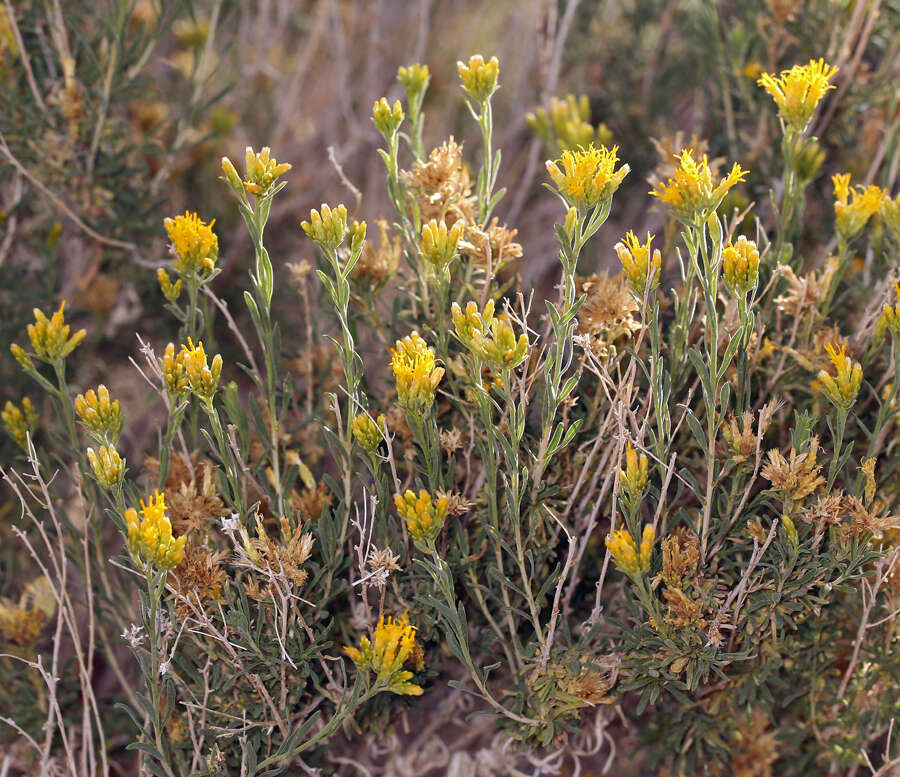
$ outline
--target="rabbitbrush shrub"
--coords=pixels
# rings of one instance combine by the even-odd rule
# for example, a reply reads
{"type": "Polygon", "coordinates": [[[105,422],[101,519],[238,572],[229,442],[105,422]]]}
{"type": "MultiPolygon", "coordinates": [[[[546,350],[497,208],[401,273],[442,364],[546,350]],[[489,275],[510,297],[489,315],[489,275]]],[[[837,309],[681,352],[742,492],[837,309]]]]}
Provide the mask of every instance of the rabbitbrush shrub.
{"type": "Polygon", "coordinates": [[[172,259],[156,273],[158,313],[177,322],[178,340],[157,348],[141,340],[133,361],[151,402],[165,409],[161,424],[144,461],[126,462],[118,452],[129,425],[111,386],[73,387],[68,380],[86,332],[67,323],[64,303],[19,332],[10,352],[36,391],[3,409],[3,422],[22,454],[2,470],[22,514],[4,516],[29,575],[0,605],[3,773],[156,775],[407,774],[450,768],[436,743],[455,735],[480,755],[452,764],[462,774],[548,774],[585,763],[625,775],[886,775],[899,760],[893,723],[900,709],[897,609],[900,604],[897,435],[900,381],[900,197],[841,173],[833,177],[833,213],[814,237],[824,259],[818,265],[796,249],[807,224],[806,193],[826,159],[810,128],[837,72],[821,59],[757,78],[780,122],[779,178],[767,184],[737,159],[710,159],[698,139],[671,149],[646,198],[666,208],[666,237],[628,232],[613,247],[617,272],[595,273],[586,256],[629,173],[628,148],[612,146],[608,128],[592,126],[586,100],[556,100],[529,120],[549,149],[545,197],[558,199],[556,289],[525,289],[510,271],[522,252],[514,230],[494,215],[501,198],[492,108],[500,79],[499,61],[475,56],[458,66],[463,96],[482,142],[465,150],[450,136],[430,152],[422,145],[428,66],[399,68],[406,100],[373,104],[393,218],[368,227],[341,204],[323,205],[298,223],[313,261],[275,262],[265,244],[270,209],[292,176],[267,147],[236,164],[224,158],[217,207],[165,218],[172,259]],[[221,270],[215,220],[231,207],[242,216],[252,245],[241,314],[234,314],[212,284],[221,270]],[[280,324],[272,305],[275,286],[293,283],[300,323],[280,324]],[[745,191],[771,192],[754,212],[745,191]],[[100,661],[115,682],[95,682],[100,661]]]}

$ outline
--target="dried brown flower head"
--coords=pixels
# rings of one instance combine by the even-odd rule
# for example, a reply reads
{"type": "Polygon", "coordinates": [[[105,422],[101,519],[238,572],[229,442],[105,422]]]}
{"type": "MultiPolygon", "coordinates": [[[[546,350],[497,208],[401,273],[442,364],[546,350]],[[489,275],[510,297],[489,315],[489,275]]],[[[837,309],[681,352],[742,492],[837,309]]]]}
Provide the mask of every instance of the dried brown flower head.
{"type": "Polygon", "coordinates": [[[370,574],[367,580],[368,584],[376,588],[382,588],[386,585],[391,573],[400,570],[401,566],[397,563],[399,560],[399,556],[395,555],[389,547],[382,550],[373,547],[370,551],[366,561],[370,574]]]}
{"type": "Polygon", "coordinates": [[[676,587],[680,585],[683,578],[692,576],[696,571],[700,553],[700,544],[699,539],[695,532],[687,527],[680,526],[662,540],[662,579],[667,585],[676,587]]]}
{"type": "MultiPolygon", "coordinates": [[[[188,544],[183,561],[169,575],[170,582],[178,594],[196,605],[221,602],[223,595],[223,588],[228,578],[222,563],[226,555],[224,551],[217,552],[194,544],[188,544]]],[[[182,617],[192,611],[191,606],[183,602],[178,604],[176,610],[182,617]]]]}
{"type": "Polygon", "coordinates": [[[799,318],[811,311],[816,310],[819,303],[826,295],[838,266],[838,257],[830,256],[821,271],[808,273],[799,278],[790,267],[785,265],[780,266],[779,270],[782,276],[788,280],[789,288],[785,293],[774,300],[780,309],[795,318],[799,318]]]}
{"type": "Polygon", "coordinates": [[[664,618],[666,623],[676,628],[690,627],[700,629],[705,629],[708,621],[703,617],[703,608],[699,603],[690,599],[679,587],[667,587],[663,592],[663,597],[667,604],[667,613],[664,618]]]}
{"type": "Polygon", "coordinates": [[[352,272],[352,278],[356,281],[375,290],[380,289],[397,270],[402,252],[402,238],[398,235],[391,235],[389,222],[380,218],[376,223],[379,229],[379,247],[375,249],[373,241],[369,240],[365,243],[359,259],[352,272]]]}
{"type": "Polygon", "coordinates": [[[793,447],[787,460],[776,448],[768,451],[768,461],[761,471],[762,476],[772,483],[772,488],[783,493],[786,499],[801,501],[826,482],[820,473],[822,467],[816,463],[818,448],[818,437],[814,436],[809,439],[809,450],[805,453],[799,455],[793,447]]]}
{"type": "Polygon", "coordinates": [[[485,230],[480,229],[472,223],[467,224],[464,237],[459,243],[459,251],[483,268],[489,267],[493,273],[499,272],[510,262],[523,256],[522,247],[519,243],[514,241],[518,231],[499,224],[499,220],[495,216],[485,230]]]}
{"type": "Polygon", "coordinates": [[[401,179],[418,206],[422,223],[426,223],[433,219],[446,222],[449,227],[460,218],[467,222],[471,222],[475,211],[476,200],[472,194],[470,178],[462,158],[462,146],[451,137],[440,146],[432,151],[426,161],[419,161],[412,170],[401,172],[401,179]]]}

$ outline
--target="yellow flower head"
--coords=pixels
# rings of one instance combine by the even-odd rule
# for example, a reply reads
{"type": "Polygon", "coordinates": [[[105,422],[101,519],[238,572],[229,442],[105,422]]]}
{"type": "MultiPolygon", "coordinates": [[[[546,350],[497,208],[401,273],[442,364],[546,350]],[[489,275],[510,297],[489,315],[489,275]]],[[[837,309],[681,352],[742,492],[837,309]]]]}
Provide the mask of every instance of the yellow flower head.
{"type": "Polygon", "coordinates": [[[409,66],[399,66],[397,74],[397,79],[403,86],[407,94],[408,99],[411,104],[426,90],[430,81],[430,72],[427,65],[417,64],[413,64],[409,66]]]}
{"type": "Polygon", "coordinates": [[[614,531],[607,536],[605,544],[617,566],[621,571],[633,578],[637,578],[648,572],[650,568],[655,531],[652,525],[648,524],[644,527],[639,548],[628,530],[623,528],[614,531]]]}
{"type": "Polygon", "coordinates": [[[718,208],[728,191],[746,178],[747,171],[742,169],[739,164],[734,163],[728,175],[717,183],[713,181],[706,153],[699,162],[695,161],[692,149],[684,149],[679,157],[680,163],[673,176],[666,184],[658,183],[650,193],[673,207],[679,217],[688,222],[705,219],[718,208]]]}
{"type": "Polygon", "coordinates": [[[742,297],[755,287],[758,279],[760,256],[756,244],[741,235],[736,244],[729,242],[722,252],[722,260],[723,274],[727,285],[735,296],[742,297]]]}
{"type": "Polygon", "coordinates": [[[324,203],[318,211],[311,209],[309,221],[301,221],[301,229],[325,251],[333,251],[342,243],[347,233],[347,209],[342,203],[333,209],[324,203]]]}
{"type": "Polygon", "coordinates": [[[146,504],[141,500],[141,513],[143,518],[139,520],[137,511],[130,507],[126,512],[125,517],[128,533],[128,546],[134,557],[163,570],[171,570],[183,561],[186,536],[173,538],[171,522],[167,516],[164,495],[156,491],[146,504]]]}
{"type": "Polygon", "coordinates": [[[443,527],[447,514],[449,503],[447,496],[440,496],[435,501],[427,491],[420,490],[418,497],[412,490],[407,490],[403,495],[395,494],[394,499],[397,512],[405,521],[413,539],[418,544],[427,545],[433,543],[443,527]]]}
{"type": "Polygon", "coordinates": [[[592,144],[608,145],[612,138],[612,134],[606,125],[601,123],[595,129],[590,122],[591,116],[589,98],[584,94],[577,99],[569,93],[564,100],[552,96],[550,100],[549,112],[542,107],[538,107],[534,114],[528,114],[525,119],[533,131],[556,153],[588,146],[592,144]]]}
{"type": "Polygon", "coordinates": [[[458,62],[457,67],[463,88],[474,100],[480,103],[486,102],[498,87],[499,67],[499,60],[494,56],[486,63],[481,54],[470,56],[468,63],[458,62]]]}
{"type": "Polygon", "coordinates": [[[215,218],[207,224],[197,214],[186,211],[186,214],[164,219],[164,226],[170,239],[175,256],[173,267],[179,275],[184,276],[207,274],[213,270],[218,257],[218,238],[212,230],[215,218]]]}
{"type": "Polygon", "coordinates": [[[101,446],[96,453],[92,447],[87,448],[86,454],[93,472],[99,484],[104,488],[111,489],[122,482],[125,471],[125,461],[119,455],[115,448],[111,446],[101,446]]]}
{"type": "Polygon", "coordinates": [[[381,430],[385,419],[384,414],[379,415],[377,421],[372,419],[370,415],[364,412],[354,417],[352,424],[352,431],[355,438],[362,448],[369,453],[375,452],[383,440],[383,434],[381,430]]]}
{"type": "Polygon", "coordinates": [[[890,332],[895,340],[900,340],[900,283],[894,278],[894,285],[897,303],[894,305],[884,304],[881,316],[876,326],[876,339],[880,340],[886,330],[890,332]]]}
{"type": "Polygon", "coordinates": [[[400,695],[420,696],[424,692],[420,686],[410,682],[413,676],[411,671],[402,668],[408,661],[418,670],[424,668],[421,649],[416,642],[415,636],[416,628],[409,623],[408,617],[404,614],[395,620],[391,617],[380,619],[374,633],[374,643],[366,635],[361,638],[359,648],[346,647],[343,649],[361,671],[372,671],[376,673],[376,684],[384,689],[400,695]]]}
{"type": "Polygon", "coordinates": [[[522,333],[517,337],[506,313],[494,316],[495,304],[493,300],[489,300],[481,313],[473,301],[467,303],[465,311],[455,302],[450,307],[457,337],[472,353],[484,362],[495,372],[514,368],[523,362],[527,355],[529,344],[528,334],[522,333]]]}
{"type": "Polygon", "coordinates": [[[118,400],[111,400],[109,392],[105,385],[101,384],[96,391],[90,389],[84,394],[79,394],[74,401],[74,408],[81,424],[89,433],[108,440],[114,443],[118,440],[122,426],[122,419],[118,400]]]}
{"type": "Polygon", "coordinates": [[[443,275],[457,252],[458,244],[464,233],[465,224],[462,219],[457,220],[449,230],[443,219],[439,222],[433,219],[422,226],[421,253],[426,263],[439,275],[443,275]]]}
{"type": "Polygon", "coordinates": [[[189,337],[187,345],[182,345],[184,372],[191,391],[206,402],[211,401],[217,389],[221,373],[223,362],[221,356],[217,354],[213,359],[211,364],[207,364],[207,356],[201,341],[195,346],[189,337]]]}
{"type": "Polygon", "coordinates": [[[428,346],[418,333],[414,331],[408,336],[396,342],[395,347],[392,351],[391,367],[395,376],[399,403],[411,415],[421,417],[430,410],[433,404],[437,387],[444,373],[444,369],[438,366],[433,349],[428,346]]]}
{"type": "Polygon", "coordinates": [[[624,470],[620,470],[620,485],[627,501],[631,505],[635,505],[641,497],[647,484],[648,474],[648,458],[643,454],[638,454],[629,441],[626,452],[626,465],[624,470]]]}
{"type": "Polygon", "coordinates": [[[829,343],[824,348],[836,371],[834,377],[825,370],[820,370],[818,374],[819,388],[836,407],[845,412],[853,406],[860,389],[863,375],[861,366],[846,355],[845,345],[838,351],[833,344],[829,343]]]}
{"type": "MultiPolygon", "coordinates": [[[[36,308],[32,311],[36,322],[27,326],[27,331],[35,356],[44,361],[51,363],[67,357],[86,337],[86,330],[81,329],[70,337],[70,326],[65,323],[64,311],[65,301],[63,301],[58,311],[54,312],[49,319],[43,312],[36,308]]],[[[13,344],[9,348],[17,360],[25,369],[33,369],[33,364],[28,354],[19,345],[13,344]]]]}
{"type": "Polygon", "coordinates": [[[161,289],[166,299],[172,302],[176,301],[180,296],[182,289],[182,279],[179,278],[173,283],[168,273],[163,267],[157,268],[157,279],[161,289]]]}
{"type": "Polygon", "coordinates": [[[887,191],[874,185],[850,187],[851,174],[835,174],[832,178],[835,197],[834,209],[836,216],[837,230],[844,239],[848,240],[858,234],[864,227],[870,218],[881,210],[882,204],[887,197],[887,191]]]}
{"type": "Polygon", "coordinates": [[[382,97],[374,102],[373,109],[373,122],[380,133],[388,140],[389,140],[399,128],[404,119],[404,113],[400,102],[396,99],[392,107],[386,98],[382,97]]]}
{"type": "Polygon", "coordinates": [[[238,195],[242,188],[258,198],[262,198],[269,194],[272,187],[280,176],[289,171],[293,166],[288,163],[278,163],[271,155],[270,147],[263,147],[257,154],[252,147],[247,146],[245,150],[245,173],[242,180],[238,174],[232,162],[225,156],[222,160],[222,168],[226,180],[238,195]]]}
{"type": "Polygon", "coordinates": [[[165,349],[162,361],[162,373],[169,399],[179,402],[190,389],[190,385],[185,368],[185,353],[183,349],[176,352],[174,343],[168,343],[165,349]]]}
{"type": "Polygon", "coordinates": [[[596,147],[592,144],[573,151],[565,150],[557,160],[546,161],[546,168],[557,188],[570,205],[582,211],[590,210],[609,201],[629,171],[627,163],[616,169],[619,160],[617,156],[618,147],[614,146],[610,149],[604,146],[596,147]]]}
{"type": "Polygon", "coordinates": [[[764,72],[756,82],[769,93],[777,104],[781,118],[791,129],[801,132],[806,128],[819,102],[828,90],[836,87],[828,82],[838,72],[838,68],[826,64],[821,57],[818,61],[812,60],[806,65],[796,65],[788,70],[784,70],[779,77],[764,72]]]}
{"type": "Polygon", "coordinates": [[[648,234],[646,243],[642,245],[633,232],[629,231],[623,239],[614,247],[623,267],[623,272],[635,297],[642,301],[648,285],[651,290],[658,285],[661,273],[661,254],[658,249],[651,251],[651,243],[655,236],[648,234]]]}
{"type": "Polygon", "coordinates": [[[23,397],[20,408],[10,401],[7,401],[3,410],[0,415],[7,432],[19,446],[22,450],[27,452],[27,438],[29,434],[33,437],[37,416],[29,397],[23,397]]]}

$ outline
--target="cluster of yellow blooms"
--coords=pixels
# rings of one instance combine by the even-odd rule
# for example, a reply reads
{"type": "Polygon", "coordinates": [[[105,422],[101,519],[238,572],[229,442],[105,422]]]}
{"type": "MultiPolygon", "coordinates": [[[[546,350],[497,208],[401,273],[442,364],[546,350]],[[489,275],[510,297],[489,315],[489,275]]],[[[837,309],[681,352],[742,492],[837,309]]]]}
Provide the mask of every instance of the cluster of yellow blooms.
{"type": "Polygon", "coordinates": [[[618,146],[610,148],[603,146],[597,147],[591,145],[586,148],[564,151],[558,160],[546,162],[546,169],[560,192],[571,205],[583,212],[588,211],[609,201],[630,170],[629,166],[624,164],[616,170],[618,146]]]}
{"type": "Polygon", "coordinates": [[[430,72],[428,66],[419,63],[408,66],[401,66],[398,68],[397,79],[403,86],[410,98],[410,102],[413,102],[412,98],[422,93],[427,86],[430,80],[430,72]]]}
{"type": "Polygon", "coordinates": [[[457,67],[463,88],[477,103],[485,103],[496,90],[499,76],[499,60],[494,56],[486,63],[481,55],[473,55],[467,63],[458,62],[457,67]]]}
{"type": "Polygon", "coordinates": [[[344,647],[344,650],[360,670],[376,672],[376,684],[384,689],[400,695],[418,696],[424,692],[421,686],[410,682],[414,673],[402,667],[409,661],[418,672],[425,667],[422,651],[415,638],[416,628],[409,623],[408,616],[404,615],[395,620],[390,617],[380,619],[374,633],[374,642],[366,636],[361,637],[359,648],[344,647]]]}
{"type": "Polygon", "coordinates": [[[21,409],[12,402],[8,400],[0,416],[8,433],[22,449],[27,451],[27,435],[34,432],[37,416],[33,405],[28,397],[23,397],[21,404],[21,409]]]}
{"type": "MultiPolygon", "coordinates": [[[[311,209],[309,221],[301,221],[301,229],[325,251],[334,251],[343,241],[347,233],[347,209],[342,203],[331,209],[327,204],[323,204],[319,210],[311,209]]],[[[355,234],[351,237],[353,243],[365,237],[365,223],[363,222],[359,225],[353,225],[357,230],[361,225],[362,233],[361,238],[355,234]]]]}
{"type": "MultiPolygon", "coordinates": [[[[213,271],[218,257],[218,238],[212,229],[215,219],[206,224],[197,214],[186,211],[183,215],[164,219],[164,226],[171,241],[175,256],[173,266],[177,273],[183,277],[193,275],[202,275],[213,271]]],[[[162,283],[162,273],[159,277],[162,283]]]]}
{"type": "Polygon", "coordinates": [[[626,451],[626,465],[624,470],[620,470],[620,485],[628,504],[632,506],[637,504],[645,489],[648,477],[648,458],[643,454],[638,454],[629,441],[626,451]]]}
{"type": "Polygon", "coordinates": [[[169,342],[165,349],[162,360],[162,373],[167,392],[171,401],[179,402],[190,389],[190,385],[186,374],[184,358],[185,354],[184,350],[176,351],[174,343],[169,342]]]}
{"type": "Polygon", "coordinates": [[[441,496],[434,500],[428,492],[421,490],[417,496],[412,490],[407,490],[404,495],[394,494],[395,506],[400,517],[404,519],[413,539],[417,544],[428,545],[434,542],[443,527],[448,512],[449,502],[447,496],[441,496]]]}
{"type": "Polygon", "coordinates": [[[464,312],[455,301],[450,308],[457,336],[464,345],[479,359],[485,363],[495,372],[515,368],[525,359],[530,341],[526,333],[522,333],[517,338],[506,314],[494,315],[495,305],[494,300],[489,300],[485,306],[483,312],[479,312],[473,300],[468,302],[464,312]]]}
{"type": "Polygon", "coordinates": [[[612,532],[606,537],[605,544],[617,566],[621,571],[633,578],[637,578],[648,572],[650,568],[655,531],[651,524],[644,526],[639,549],[628,529],[618,529],[612,532]]]}
{"type": "Polygon", "coordinates": [[[100,446],[96,453],[92,447],[88,447],[86,453],[89,463],[98,482],[104,488],[111,489],[117,486],[122,482],[125,472],[125,462],[113,446],[100,446]]]}
{"type": "Polygon", "coordinates": [[[223,157],[221,161],[222,170],[226,181],[239,196],[243,190],[259,198],[265,197],[270,191],[277,179],[293,167],[288,163],[278,163],[271,155],[270,147],[264,147],[256,154],[251,146],[245,148],[245,172],[243,180],[238,174],[232,162],[227,157],[223,157]]]}
{"type": "Polygon", "coordinates": [[[882,314],[878,322],[876,329],[876,339],[880,340],[885,331],[889,331],[895,339],[900,338],[900,284],[895,278],[894,282],[895,292],[897,301],[895,305],[885,304],[882,309],[882,314]]]}
{"type": "MultiPolygon", "coordinates": [[[[35,356],[41,360],[50,363],[66,358],[86,338],[86,330],[82,329],[70,336],[70,325],[66,324],[64,314],[65,301],[62,301],[59,310],[54,312],[49,319],[43,312],[35,308],[33,312],[35,323],[27,325],[27,331],[35,356]]],[[[14,343],[10,346],[10,351],[22,367],[28,370],[34,370],[34,365],[29,355],[18,345],[14,343]]]]}
{"type": "Polygon", "coordinates": [[[423,258],[436,274],[443,275],[447,270],[457,251],[458,244],[464,233],[465,223],[461,219],[456,221],[449,230],[444,220],[439,222],[433,219],[422,226],[422,235],[421,250],[423,258]]]}
{"type": "Polygon", "coordinates": [[[376,450],[383,440],[383,434],[381,430],[385,419],[384,413],[379,415],[377,421],[372,419],[367,413],[360,413],[353,418],[352,425],[352,431],[354,436],[357,441],[366,452],[372,453],[376,450]]]}
{"type": "Polygon", "coordinates": [[[137,511],[130,507],[126,512],[125,517],[128,533],[128,546],[133,556],[162,570],[170,570],[179,565],[184,557],[184,549],[186,542],[186,536],[173,538],[171,523],[167,515],[164,495],[156,491],[146,504],[141,500],[141,513],[143,518],[139,520],[137,511]]]}
{"type": "Polygon", "coordinates": [[[679,166],[666,184],[658,183],[650,193],[673,207],[678,216],[689,223],[705,219],[716,210],[729,190],[745,179],[748,172],[735,163],[727,176],[717,182],[713,181],[707,155],[703,155],[699,163],[695,160],[691,149],[684,149],[679,158],[679,166]]]}
{"type": "Polygon", "coordinates": [[[532,130],[546,143],[558,153],[588,146],[595,143],[599,146],[608,145],[612,138],[612,134],[606,125],[601,123],[595,129],[590,122],[591,116],[589,98],[583,94],[576,100],[574,95],[568,94],[564,100],[556,97],[550,97],[549,112],[542,107],[538,107],[534,114],[527,114],[526,120],[532,130]]]}
{"type": "Polygon", "coordinates": [[[74,401],[74,408],[81,424],[88,432],[97,437],[105,439],[115,443],[118,439],[122,426],[122,418],[118,399],[112,401],[106,385],[100,384],[95,392],[92,388],[83,394],[79,394],[74,401]]]}
{"type": "Polygon", "coordinates": [[[189,337],[187,346],[182,345],[183,361],[183,367],[189,389],[205,402],[211,402],[219,384],[223,362],[221,356],[217,354],[213,358],[212,363],[208,364],[202,341],[195,346],[189,337]]]}
{"type": "Polygon", "coordinates": [[[767,73],[761,75],[757,83],[769,93],[777,104],[781,118],[790,129],[797,132],[803,132],[811,119],[817,105],[828,89],[836,88],[828,82],[837,73],[838,68],[826,64],[823,59],[809,61],[808,65],[796,65],[777,76],[767,73]]]}
{"type": "Polygon", "coordinates": [[[384,96],[374,102],[373,109],[373,121],[377,129],[385,138],[390,139],[402,123],[405,117],[401,104],[399,100],[395,100],[392,106],[384,96]]]}
{"type": "Polygon", "coordinates": [[[837,223],[837,230],[844,239],[849,240],[862,230],[870,218],[881,210],[882,204],[887,197],[887,191],[875,185],[850,187],[851,174],[835,174],[832,178],[835,197],[834,209],[837,223]]]}
{"type": "Polygon", "coordinates": [[[643,300],[646,288],[652,290],[659,284],[661,272],[661,253],[657,248],[651,252],[651,245],[654,235],[648,234],[646,243],[642,245],[633,232],[629,231],[621,241],[617,243],[614,247],[623,267],[623,273],[635,297],[639,300],[643,300]]]}
{"type": "Polygon", "coordinates": [[[395,377],[399,403],[401,407],[415,417],[422,417],[430,410],[433,404],[437,387],[444,374],[444,368],[437,366],[434,350],[429,347],[416,331],[396,343],[392,350],[391,367],[395,377]]]}
{"type": "Polygon", "coordinates": [[[729,242],[722,252],[722,260],[723,274],[727,285],[736,297],[742,297],[755,287],[758,280],[760,257],[756,244],[741,235],[736,244],[729,242]]]}
{"type": "Polygon", "coordinates": [[[863,375],[861,365],[847,356],[845,345],[838,351],[833,344],[826,344],[825,349],[828,356],[835,368],[836,373],[833,377],[825,370],[821,370],[818,374],[817,386],[838,409],[847,412],[853,405],[860,389],[863,375]]]}

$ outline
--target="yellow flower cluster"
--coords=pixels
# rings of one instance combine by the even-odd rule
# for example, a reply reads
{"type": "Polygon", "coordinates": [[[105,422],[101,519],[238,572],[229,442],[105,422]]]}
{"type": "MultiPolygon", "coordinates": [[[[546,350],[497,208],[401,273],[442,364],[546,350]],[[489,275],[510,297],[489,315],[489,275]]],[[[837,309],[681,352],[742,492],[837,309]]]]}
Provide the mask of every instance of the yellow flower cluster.
{"type": "Polygon", "coordinates": [[[777,104],[781,118],[790,129],[801,132],[806,128],[819,102],[828,90],[836,87],[828,82],[837,72],[839,68],[827,65],[821,57],[818,61],[812,60],[806,65],[796,65],[777,76],[764,72],[756,82],[769,93],[777,104]]]}
{"type": "Polygon", "coordinates": [[[343,241],[347,232],[347,211],[343,203],[332,209],[324,203],[319,210],[311,209],[309,221],[301,221],[301,229],[324,250],[335,250],[343,241]]]}
{"type": "Polygon", "coordinates": [[[17,603],[5,597],[0,598],[0,636],[5,641],[12,642],[24,647],[32,644],[36,639],[47,622],[56,612],[57,602],[53,587],[46,576],[40,576],[26,585],[17,603]]]}
{"type": "Polygon", "coordinates": [[[528,114],[525,119],[531,128],[549,147],[554,148],[560,153],[566,150],[573,150],[579,147],[586,147],[594,143],[598,145],[608,145],[612,138],[612,134],[603,122],[595,129],[590,122],[591,115],[588,97],[584,95],[577,99],[569,93],[564,100],[551,96],[549,111],[539,106],[533,114],[528,114]]]}
{"type": "Polygon", "coordinates": [[[122,428],[122,418],[118,400],[111,400],[109,392],[105,385],[101,384],[96,391],[90,389],[84,394],[79,394],[74,401],[74,408],[81,424],[91,434],[115,443],[118,439],[122,428]]]}
{"type": "Polygon", "coordinates": [[[111,489],[118,485],[122,482],[125,472],[125,462],[119,455],[115,448],[111,446],[101,446],[96,453],[92,447],[87,448],[86,454],[90,465],[98,483],[104,488],[111,489]]]}
{"type": "Polygon", "coordinates": [[[407,93],[408,98],[411,104],[427,87],[430,80],[430,72],[427,65],[417,64],[413,64],[409,66],[399,66],[397,74],[397,78],[407,93]]]}
{"type": "Polygon", "coordinates": [[[629,441],[626,451],[626,465],[624,470],[620,470],[620,486],[629,505],[636,505],[643,494],[648,478],[648,458],[643,454],[638,454],[629,441]]]}
{"type": "Polygon", "coordinates": [[[422,226],[421,253],[426,263],[439,275],[443,275],[456,254],[459,241],[463,237],[465,226],[463,220],[457,220],[449,230],[444,220],[438,221],[433,219],[422,226]]]}
{"type": "MultiPolygon", "coordinates": [[[[50,363],[66,358],[86,337],[86,330],[82,329],[70,336],[70,325],[66,324],[64,314],[65,300],[49,319],[43,312],[36,308],[32,311],[36,322],[27,326],[27,331],[35,356],[44,361],[50,363]]],[[[10,351],[24,369],[33,369],[34,365],[29,355],[18,345],[14,343],[10,347],[10,351]]]]}
{"type": "Polygon", "coordinates": [[[174,343],[169,342],[165,349],[162,361],[162,373],[167,392],[171,400],[179,402],[190,389],[190,385],[185,368],[185,350],[176,351],[174,343]]]}
{"type": "Polygon", "coordinates": [[[396,99],[392,107],[384,96],[374,102],[373,109],[373,121],[377,129],[388,141],[394,134],[400,126],[405,118],[401,103],[396,99]]]}
{"type": "Polygon", "coordinates": [[[649,287],[651,291],[659,284],[661,273],[661,253],[657,248],[651,252],[651,243],[655,236],[648,234],[646,243],[642,245],[633,232],[629,231],[622,241],[618,242],[614,247],[623,267],[623,272],[635,297],[643,301],[645,290],[649,287]]]}
{"type": "Polygon", "coordinates": [[[467,63],[458,62],[457,67],[463,88],[474,100],[480,103],[485,103],[497,88],[499,73],[499,60],[494,56],[486,63],[482,55],[472,55],[467,63]]]}
{"type": "Polygon", "coordinates": [[[648,524],[644,527],[639,548],[628,530],[623,528],[614,531],[607,536],[605,544],[617,566],[621,571],[633,578],[637,578],[648,572],[650,568],[655,531],[652,525],[648,524]]]}
{"type": "Polygon", "coordinates": [[[407,490],[404,495],[394,494],[395,506],[400,517],[404,519],[413,539],[417,544],[428,545],[434,542],[443,527],[448,512],[449,502],[447,496],[441,496],[434,500],[428,492],[421,490],[417,496],[412,490],[407,490]]]}
{"type": "Polygon", "coordinates": [[[471,300],[467,304],[464,312],[455,301],[450,308],[457,336],[473,354],[484,362],[495,372],[515,368],[526,358],[529,345],[528,335],[523,332],[517,338],[506,314],[494,315],[495,305],[494,300],[489,300],[485,306],[483,312],[479,312],[475,303],[471,300]]]}
{"type": "Polygon", "coordinates": [[[23,397],[20,408],[10,401],[7,401],[3,410],[0,414],[7,432],[22,449],[27,452],[27,435],[33,435],[37,418],[33,405],[28,397],[23,397]]]}
{"type": "Polygon", "coordinates": [[[166,514],[164,495],[156,491],[146,504],[141,500],[141,513],[143,517],[139,520],[137,511],[130,507],[126,512],[125,517],[128,533],[128,546],[134,557],[163,570],[171,570],[183,561],[186,536],[173,538],[171,522],[166,514]]]}
{"type": "Polygon", "coordinates": [[[217,354],[213,358],[212,363],[208,364],[202,341],[195,346],[189,337],[187,345],[182,345],[183,361],[184,372],[191,391],[204,401],[211,402],[216,392],[220,378],[223,362],[221,356],[217,354]]]}
{"type": "Polygon", "coordinates": [[[395,377],[399,404],[414,417],[421,417],[430,410],[433,404],[437,387],[444,373],[444,368],[437,366],[434,350],[428,346],[418,333],[414,331],[408,336],[396,342],[395,347],[392,351],[391,367],[395,377]]]}
{"type": "Polygon", "coordinates": [[[836,216],[837,230],[845,240],[849,240],[861,231],[872,216],[880,211],[883,201],[888,198],[886,191],[875,185],[850,187],[851,174],[834,174],[832,178],[835,197],[834,209],[836,216]]]}
{"type": "Polygon", "coordinates": [[[384,414],[379,415],[377,421],[372,419],[370,415],[366,413],[361,413],[355,416],[352,422],[352,431],[355,438],[362,448],[369,453],[374,453],[383,440],[383,434],[381,430],[385,418],[384,414]]]}
{"type": "Polygon", "coordinates": [[[585,148],[564,151],[558,159],[546,162],[546,168],[557,188],[571,206],[578,208],[581,212],[590,210],[609,201],[629,171],[629,166],[624,164],[616,170],[618,147],[595,146],[592,144],[585,148]]]}
{"type": "Polygon", "coordinates": [[[390,617],[385,621],[384,616],[380,619],[374,633],[374,644],[366,635],[361,638],[359,648],[345,647],[344,650],[360,670],[376,672],[376,684],[391,692],[401,695],[419,696],[423,693],[422,687],[409,681],[414,677],[412,672],[402,668],[409,661],[418,671],[424,667],[421,648],[417,645],[415,637],[416,628],[409,623],[408,617],[404,615],[396,620],[390,617]]]}
{"type": "Polygon", "coordinates": [[[226,180],[238,194],[242,189],[257,197],[265,197],[278,178],[293,167],[288,163],[278,163],[271,155],[271,149],[265,146],[256,154],[251,146],[245,148],[245,172],[243,180],[238,174],[232,162],[226,157],[222,157],[221,166],[226,180]]]}
{"type": "MultiPolygon", "coordinates": [[[[180,276],[205,275],[212,271],[218,258],[218,238],[212,229],[215,219],[206,224],[197,214],[186,211],[183,215],[164,219],[164,226],[170,239],[175,256],[173,267],[180,276]]],[[[166,275],[158,273],[161,286],[167,297],[181,287],[173,286],[166,275]]]]}
{"type": "Polygon", "coordinates": [[[832,343],[825,346],[826,353],[837,371],[833,377],[825,370],[821,370],[818,374],[818,385],[821,391],[838,409],[847,412],[853,405],[860,389],[863,375],[861,365],[855,362],[847,355],[845,345],[838,351],[832,343]]]}
{"type": "Polygon", "coordinates": [[[679,217],[689,222],[704,220],[719,207],[727,192],[746,177],[747,171],[742,169],[739,164],[734,163],[728,175],[717,183],[713,181],[706,153],[699,162],[695,161],[692,149],[684,149],[679,158],[679,166],[666,184],[658,183],[650,193],[673,207],[679,217]]]}
{"type": "Polygon", "coordinates": [[[760,256],[756,244],[741,234],[736,244],[729,242],[722,252],[722,260],[723,274],[727,285],[735,296],[742,297],[755,287],[758,279],[760,256]]]}
{"type": "Polygon", "coordinates": [[[890,331],[895,340],[900,339],[900,284],[895,278],[894,282],[895,292],[897,301],[896,305],[885,304],[882,309],[882,314],[877,324],[876,331],[879,340],[885,331],[890,331]]]}

